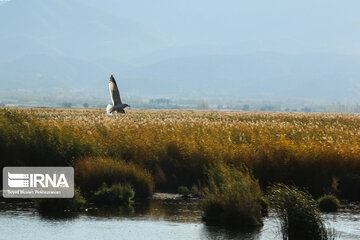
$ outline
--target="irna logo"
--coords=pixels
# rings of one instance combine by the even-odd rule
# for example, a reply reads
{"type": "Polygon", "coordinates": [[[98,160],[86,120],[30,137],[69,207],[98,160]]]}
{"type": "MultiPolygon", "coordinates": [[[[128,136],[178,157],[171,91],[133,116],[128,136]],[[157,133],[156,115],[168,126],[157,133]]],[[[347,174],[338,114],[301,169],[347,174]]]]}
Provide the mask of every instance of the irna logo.
{"type": "Polygon", "coordinates": [[[8,198],[72,198],[74,195],[74,169],[71,167],[3,167],[3,197],[8,198]]]}
{"type": "Polygon", "coordinates": [[[39,187],[46,188],[50,186],[54,188],[63,187],[69,187],[69,185],[64,174],[56,175],[58,174],[52,174],[52,176],[49,174],[26,174],[12,173],[8,172],[8,186],[12,188],[31,188],[35,187],[35,188],[39,187]]]}

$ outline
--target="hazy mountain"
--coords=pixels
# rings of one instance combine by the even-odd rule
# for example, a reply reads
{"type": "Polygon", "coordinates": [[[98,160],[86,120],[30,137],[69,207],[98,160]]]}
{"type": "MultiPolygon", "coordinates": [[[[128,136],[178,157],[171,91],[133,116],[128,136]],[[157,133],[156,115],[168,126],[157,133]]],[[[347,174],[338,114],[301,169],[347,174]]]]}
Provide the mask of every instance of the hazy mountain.
{"type": "Polygon", "coordinates": [[[91,89],[106,88],[106,78],[103,77],[108,74],[100,67],[93,63],[70,57],[64,57],[44,55],[26,55],[26,56],[8,63],[0,64],[0,74],[1,90],[22,89],[38,89],[59,88],[79,90],[80,89],[91,89]]]}
{"type": "Polygon", "coordinates": [[[24,1],[18,0],[13,0],[0,6],[0,43],[1,61],[21,57],[25,54],[40,54],[67,55],[74,56],[85,59],[95,59],[112,56],[121,59],[136,57],[149,53],[166,46],[167,42],[158,32],[145,25],[136,22],[132,20],[122,18],[107,11],[93,8],[88,6],[85,2],[77,0],[28,0],[24,1]]]}
{"type": "Polygon", "coordinates": [[[107,79],[112,72],[120,83],[122,92],[148,96],[255,98],[302,98],[339,100],[344,99],[360,101],[360,44],[360,35],[355,27],[360,18],[356,10],[360,3],[352,0],[347,4],[321,0],[312,4],[307,0],[297,3],[281,0],[271,3],[267,1],[242,1],[230,0],[225,2],[201,0],[197,1],[173,1],[161,0],[154,2],[142,0],[126,1],[109,0],[105,1],[91,0],[14,0],[0,4],[0,90],[38,89],[98,90],[107,94],[107,79]]]}
{"type": "MultiPolygon", "coordinates": [[[[142,96],[150,96],[154,95],[184,97],[202,97],[263,98],[283,99],[288,98],[305,98],[335,100],[345,99],[360,100],[360,57],[323,54],[301,55],[288,55],[273,53],[255,53],[242,55],[219,55],[177,58],[165,60],[138,67],[133,67],[129,70],[118,71],[115,76],[118,81],[122,91],[138,94],[142,96]]],[[[4,64],[0,64],[0,79],[10,79],[10,81],[1,80],[1,89],[31,88],[38,89],[54,88],[96,90],[107,93],[107,80],[109,72],[98,64],[68,57],[54,57],[46,55],[28,55],[18,60],[4,64]]]]}
{"type": "Polygon", "coordinates": [[[166,60],[138,68],[122,73],[121,78],[126,83],[126,88],[130,90],[138,89],[139,92],[149,94],[153,93],[160,94],[178,94],[182,93],[218,97],[230,96],[241,97],[303,98],[328,99],[347,99],[360,100],[360,57],[325,54],[287,55],[272,53],[253,53],[255,54],[190,57],[166,60]]]}

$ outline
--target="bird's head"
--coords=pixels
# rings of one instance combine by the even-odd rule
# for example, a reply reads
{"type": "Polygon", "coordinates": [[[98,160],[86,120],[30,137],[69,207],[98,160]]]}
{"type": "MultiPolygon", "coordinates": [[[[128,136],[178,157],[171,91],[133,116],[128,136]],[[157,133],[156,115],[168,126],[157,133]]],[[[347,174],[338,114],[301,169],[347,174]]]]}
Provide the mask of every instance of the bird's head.
{"type": "Polygon", "coordinates": [[[125,103],[125,107],[130,107],[130,105],[126,104],[125,103]]]}

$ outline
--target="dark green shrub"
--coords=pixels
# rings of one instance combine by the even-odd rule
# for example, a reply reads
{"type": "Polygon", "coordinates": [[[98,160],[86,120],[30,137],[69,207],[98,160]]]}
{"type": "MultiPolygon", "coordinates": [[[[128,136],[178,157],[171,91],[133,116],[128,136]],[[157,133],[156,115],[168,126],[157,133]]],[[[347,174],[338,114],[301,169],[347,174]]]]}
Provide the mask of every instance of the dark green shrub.
{"type": "Polygon", "coordinates": [[[110,158],[95,157],[91,158],[86,158],[79,160],[75,167],[76,181],[85,196],[91,196],[105,183],[108,187],[115,184],[128,185],[132,187],[136,193],[136,197],[147,197],[152,195],[154,184],[151,174],[145,170],[132,164],[129,164],[124,161],[117,161],[110,158]]]}
{"type": "Polygon", "coordinates": [[[340,202],[336,196],[332,195],[325,195],[321,197],[318,200],[319,207],[321,211],[328,212],[335,212],[339,209],[341,205],[340,202]]]}
{"type": "Polygon", "coordinates": [[[202,198],[204,194],[203,193],[201,189],[199,189],[201,188],[195,185],[194,185],[192,186],[190,191],[192,196],[198,198],[202,198]]]}
{"type": "Polygon", "coordinates": [[[86,204],[86,200],[83,197],[78,190],[75,190],[73,198],[50,198],[36,199],[35,202],[35,206],[38,210],[38,211],[43,213],[50,212],[56,212],[60,213],[66,211],[79,211],[81,207],[82,207],[86,204]]]}
{"type": "Polygon", "coordinates": [[[234,227],[239,227],[245,229],[250,229],[258,227],[262,225],[261,204],[262,194],[258,182],[252,178],[247,169],[240,170],[223,165],[219,165],[210,170],[210,185],[209,190],[203,204],[204,212],[203,220],[208,224],[213,225],[220,225],[234,227]]]}
{"type": "Polygon", "coordinates": [[[294,187],[283,185],[278,185],[271,188],[269,198],[272,209],[274,209],[277,216],[280,220],[281,230],[282,236],[284,240],[322,240],[333,239],[332,233],[328,232],[325,226],[324,221],[318,208],[317,203],[311,196],[311,195],[294,187]]]}
{"type": "Polygon", "coordinates": [[[110,187],[105,186],[107,185],[103,185],[99,190],[95,192],[94,196],[90,199],[95,203],[101,205],[127,205],[132,202],[133,197],[134,198],[135,194],[134,190],[129,186],[124,186],[117,184],[110,187]]]}
{"type": "Polygon", "coordinates": [[[185,186],[181,186],[179,187],[178,188],[178,193],[183,195],[184,196],[188,196],[190,193],[189,189],[187,189],[189,188],[185,186]]]}

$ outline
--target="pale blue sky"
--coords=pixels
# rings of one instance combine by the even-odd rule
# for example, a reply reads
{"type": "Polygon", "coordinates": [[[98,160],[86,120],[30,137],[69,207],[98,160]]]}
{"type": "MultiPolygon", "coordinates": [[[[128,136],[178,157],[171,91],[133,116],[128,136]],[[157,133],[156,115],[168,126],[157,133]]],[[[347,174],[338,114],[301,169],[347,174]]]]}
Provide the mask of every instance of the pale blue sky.
{"type": "MultiPolygon", "coordinates": [[[[46,0],[46,4],[40,0],[31,0],[21,3],[32,12],[31,17],[36,17],[36,10],[30,8],[40,5],[42,13],[47,12],[54,15],[54,19],[42,19],[50,24],[58,17],[62,18],[64,14],[55,10],[66,11],[74,4],[74,9],[85,5],[93,6],[95,11],[99,12],[105,10],[118,17],[132,21],[148,29],[148,33],[162,40],[165,45],[179,47],[195,45],[218,46],[227,48],[235,53],[242,52],[246,49],[250,52],[257,51],[268,51],[288,53],[315,53],[319,52],[343,54],[360,55],[360,16],[358,12],[360,8],[360,1],[353,0],[337,1],[333,0],[299,1],[277,0],[255,0],[251,1],[235,0],[218,1],[212,0],[180,0],[176,1],[162,0],[153,1],[145,0],[120,1],[116,0],[46,0]],[[57,6],[67,6],[61,9],[57,6]]],[[[78,19],[92,17],[84,8],[84,12],[77,12],[78,19]]],[[[100,25],[105,24],[98,19],[92,23],[100,25]]]]}
{"type": "Polygon", "coordinates": [[[277,51],[283,44],[284,50],[315,52],[331,52],[351,54],[360,54],[359,46],[360,34],[358,30],[360,26],[360,1],[353,0],[349,1],[321,0],[314,1],[262,0],[247,1],[231,0],[222,1],[206,0],[193,0],[171,1],[166,0],[150,1],[143,0],[127,1],[120,1],[110,0],[106,1],[90,0],[89,4],[109,10],[123,17],[138,21],[167,35],[176,45],[189,44],[213,44],[232,45],[248,41],[264,45],[264,50],[277,51]]]}

